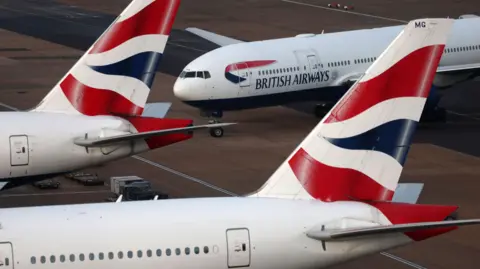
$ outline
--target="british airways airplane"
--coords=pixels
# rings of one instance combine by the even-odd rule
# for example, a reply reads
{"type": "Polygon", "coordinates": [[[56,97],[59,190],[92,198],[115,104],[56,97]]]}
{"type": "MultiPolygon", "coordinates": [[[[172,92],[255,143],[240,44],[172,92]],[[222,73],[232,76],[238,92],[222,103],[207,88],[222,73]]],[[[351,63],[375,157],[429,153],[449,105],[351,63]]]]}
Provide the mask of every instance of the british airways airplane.
{"type": "MultiPolygon", "coordinates": [[[[336,102],[354,82],[358,80],[398,34],[405,26],[393,26],[380,28],[321,34],[303,34],[295,37],[252,42],[244,42],[194,28],[186,29],[221,46],[199,57],[186,66],[174,85],[174,93],[177,98],[190,105],[199,108],[207,117],[221,118],[224,111],[237,110],[280,105],[306,101],[318,101],[314,113],[319,117],[323,116],[328,108],[336,102]]],[[[480,18],[468,16],[464,19],[456,19],[434,81],[434,87],[421,120],[445,120],[445,111],[437,107],[440,97],[435,88],[444,89],[480,74],[480,18]]],[[[212,136],[219,137],[223,135],[223,129],[211,129],[212,136]]]]}
{"type": "Polygon", "coordinates": [[[4,125],[0,133],[0,189],[5,189],[92,166],[96,166],[118,159],[172,144],[192,137],[191,131],[201,128],[216,127],[207,125],[192,126],[192,119],[169,119],[163,118],[170,104],[160,103],[146,104],[157,66],[161,58],[181,0],[134,0],[33,110],[21,112],[0,112],[0,120],[4,125]]]}
{"type": "Polygon", "coordinates": [[[445,19],[412,21],[399,36],[337,104],[258,191],[245,197],[196,198],[149,201],[51,206],[0,209],[1,220],[0,265],[6,269],[24,269],[47,268],[51,269],[158,268],[203,268],[214,269],[237,268],[266,269],[314,269],[323,268],[389,249],[423,240],[449,232],[462,225],[480,224],[480,220],[459,220],[454,216],[458,206],[416,204],[416,200],[408,202],[395,191],[415,129],[423,109],[452,21],[445,19]]]}

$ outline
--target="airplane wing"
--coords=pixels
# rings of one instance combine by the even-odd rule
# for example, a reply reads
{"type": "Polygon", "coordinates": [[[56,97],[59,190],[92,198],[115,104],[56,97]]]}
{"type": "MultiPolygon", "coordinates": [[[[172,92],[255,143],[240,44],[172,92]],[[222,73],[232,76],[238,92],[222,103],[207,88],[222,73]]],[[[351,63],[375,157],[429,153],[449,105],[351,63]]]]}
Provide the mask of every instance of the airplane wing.
{"type": "Polygon", "coordinates": [[[74,143],[79,146],[90,147],[103,147],[107,145],[110,145],[129,141],[141,139],[146,139],[151,137],[165,135],[175,133],[182,133],[189,132],[201,129],[215,128],[227,126],[235,124],[236,123],[217,123],[215,124],[198,125],[180,128],[174,128],[170,129],[158,130],[146,132],[136,133],[107,137],[93,138],[78,138],[74,140],[74,143]]]}
{"type": "Polygon", "coordinates": [[[468,220],[455,220],[431,222],[425,222],[404,224],[388,225],[350,229],[346,229],[326,230],[315,228],[307,233],[307,236],[313,239],[324,241],[347,240],[362,236],[372,236],[384,234],[399,233],[411,232],[420,230],[438,228],[480,224],[480,219],[472,219],[468,220]]]}
{"type": "Polygon", "coordinates": [[[186,28],[185,30],[198,36],[207,40],[220,46],[225,46],[233,44],[242,43],[246,41],[243,41],[224,36],[198,28],[186,28]]]}
{"type": "Polygon", "coordinates": [[[467,65],[447,66],[443,66],[438,68],[437,71],[437,73],[444,74],[454,74],[462,72],[468,73],[472,73],[480,71],[480,64],[469,64],[467,65]]]}

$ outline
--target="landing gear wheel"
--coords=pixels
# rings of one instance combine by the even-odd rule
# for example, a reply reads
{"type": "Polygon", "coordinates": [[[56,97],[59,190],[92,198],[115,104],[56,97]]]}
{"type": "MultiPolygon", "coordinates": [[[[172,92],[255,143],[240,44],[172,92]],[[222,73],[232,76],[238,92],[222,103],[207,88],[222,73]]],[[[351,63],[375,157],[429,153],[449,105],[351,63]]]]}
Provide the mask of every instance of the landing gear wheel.
{"type": "Polygon", "coordinates": [[[223,136],[224,132],[223,128],[219,127],[220,128],[214,128],[210,129],[210,135],[213,137],[219,138],[223,136]]]}

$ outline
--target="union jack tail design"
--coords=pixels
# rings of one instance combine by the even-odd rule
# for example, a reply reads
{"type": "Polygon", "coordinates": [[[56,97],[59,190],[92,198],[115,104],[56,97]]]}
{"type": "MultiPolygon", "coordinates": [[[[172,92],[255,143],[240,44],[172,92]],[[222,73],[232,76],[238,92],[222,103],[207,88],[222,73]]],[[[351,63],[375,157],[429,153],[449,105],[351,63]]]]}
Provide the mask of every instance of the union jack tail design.
{"type": "Polygon", "coordinates": [[[181,0],[134,0],[120,15],[59,82],[34,110],[35,111],[80,114],[91,116],[104,115],[136,116],[141,115],[147,100],[154,77],[165,47],[181,0]]]}
{"type": "Polygon", "coordinates": [[[405,28],[371,66],[364,75],[342,98],[313,130],[254,196],[299,199],[317,199],[327,202],[347,200],[388,201],[393,197],[411,143],[411,139],[422,112],[452,24],[452,20],[442,19],[412,21],[405,28]]]}

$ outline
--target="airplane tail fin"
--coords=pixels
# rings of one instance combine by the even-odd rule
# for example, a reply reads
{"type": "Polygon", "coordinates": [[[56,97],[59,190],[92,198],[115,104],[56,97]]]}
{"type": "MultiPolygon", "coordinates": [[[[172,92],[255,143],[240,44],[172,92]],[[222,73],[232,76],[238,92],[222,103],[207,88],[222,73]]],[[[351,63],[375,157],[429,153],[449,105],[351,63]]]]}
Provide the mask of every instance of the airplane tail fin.
{"type": "Polygon", "coordinates": [[[87,51],[39,104],[31,111],[44,112],[54,112],[72,114],[81,114],[90,116],[105,115],[140,116],[145,106],[155,74],[157,68],[165,48],[181,0],[133,0],[130,4],[87,51]]]}
{"type": "Polygon", "coordinates": [[[327,202],[347,200],[391,201],[411,144],[411,139],[421,115],[453,21],[446,19],[424,19],[410,22],[370,67],[362,78],[358,80],[259,190],[251,196],[299,199],[317,199],[327,202]]]}

